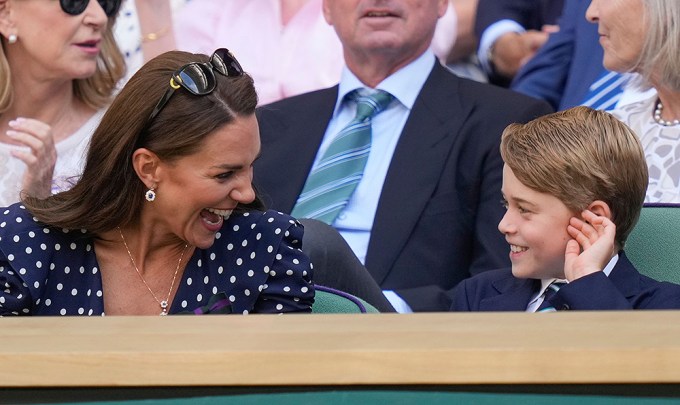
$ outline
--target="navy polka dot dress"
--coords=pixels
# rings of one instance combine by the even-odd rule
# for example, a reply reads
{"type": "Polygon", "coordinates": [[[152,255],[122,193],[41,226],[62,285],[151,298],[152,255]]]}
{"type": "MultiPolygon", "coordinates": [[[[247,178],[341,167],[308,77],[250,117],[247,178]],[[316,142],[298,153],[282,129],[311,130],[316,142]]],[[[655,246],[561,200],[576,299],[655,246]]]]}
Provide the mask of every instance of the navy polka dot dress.
{"type": "MultiPolygon", "coordinates": [[[[207,250],[196,249],[188,262],[170,309],[170,314],[189,312],[198,313],[218,296],[228,299],[230,312],[242,314],[261,313],[310,312],[314,297],[311,262],[300,250],[303,231],[302,225],[290,216],[272,210],[264,212],[254,211],[232,215],[217,234],[215,243],[207,250]]],[[[0,315],[104,315],[104,301],[101,276],[94,249],[93,239],[84,235],[84,231],[49,228],[39,222],[18,202],[6,208],[0,208],[0,315]]]]}

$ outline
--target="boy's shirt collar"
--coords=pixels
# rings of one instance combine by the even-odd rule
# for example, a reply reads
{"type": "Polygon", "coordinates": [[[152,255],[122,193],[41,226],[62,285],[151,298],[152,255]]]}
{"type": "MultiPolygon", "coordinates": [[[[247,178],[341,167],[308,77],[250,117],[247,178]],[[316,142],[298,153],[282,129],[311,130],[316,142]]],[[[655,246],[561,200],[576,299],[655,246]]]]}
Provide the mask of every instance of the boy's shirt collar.
{"type": "MultiPolygon", "coordinates": [[[[534,312],[535,310],[540,304],[538,301],[543,295],[548,286],[554,282],[565,283],[569,282],[565,279],[550,278],[548,279],[541,279],[541,287],[535,295],[533,295],[527,307],[527,312],[534,312]],[[534,309],[530,311],[531,307],[534,309]]],[[[603,271],[608,278],[618,260],[620,255],[616,254],[610,260],[603,270],[603,271]]]]}

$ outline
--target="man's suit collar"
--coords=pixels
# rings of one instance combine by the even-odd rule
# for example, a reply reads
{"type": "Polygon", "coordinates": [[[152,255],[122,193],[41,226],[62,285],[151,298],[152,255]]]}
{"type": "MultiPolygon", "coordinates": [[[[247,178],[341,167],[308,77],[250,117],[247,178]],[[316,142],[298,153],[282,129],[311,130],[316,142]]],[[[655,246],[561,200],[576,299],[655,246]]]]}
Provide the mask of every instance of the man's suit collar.
{"type": "Polygon", "coordinates": [[[619,259],[609,276],[609,278],[621,292],[627,298],[637,295],[641,291],[640,282],[640,274],[638,271],[626,256],[624,252],[620,250],[619,255],[619,259]]]}
{"type": "Polygon", "coordinates": [[[498,294],[481,300],[479,306],[479,311],[525,311],[528,303],[532,296],[540,287],[540,280],[534,279],[520,279],[513,276],[511,269],[508,269],[506,277],[500,278],[492,281],[492,287],[498,294]]]}
{"type": "Polygon", "coordinates": [[[402,249],[406,244],[434,192],[455,142],[458,138],[463,124],[473,109],[469,103],[464,103],[459,92],[461,79],[436,62],[429,76],[420,92],[402,132],[390,164],[378,205],[366,257],[366,265],[379,283],[385,278],[402,249]]]}

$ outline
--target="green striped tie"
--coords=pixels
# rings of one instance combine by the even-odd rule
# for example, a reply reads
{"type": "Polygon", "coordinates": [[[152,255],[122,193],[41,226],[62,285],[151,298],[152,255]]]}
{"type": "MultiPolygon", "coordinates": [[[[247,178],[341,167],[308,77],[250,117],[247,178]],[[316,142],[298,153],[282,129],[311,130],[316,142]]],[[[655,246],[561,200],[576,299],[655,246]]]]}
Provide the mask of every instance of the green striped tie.
{"type": "Polygon", "coordinates": [[[312,218],[320,220],[331,225],[340,212],[344,209],[362,177],[365,166],[369,156],[371,145],[371,118],[386,108],[393,98],[389,93],[379,90],[367,96],[361,96],[356,90],[346,95],[350,100],[354,100],[357,104],[356,116],[346,127],[342,129],[331,143],[319,162],[309,175],[291,215],[300,218],[312,218]]]}

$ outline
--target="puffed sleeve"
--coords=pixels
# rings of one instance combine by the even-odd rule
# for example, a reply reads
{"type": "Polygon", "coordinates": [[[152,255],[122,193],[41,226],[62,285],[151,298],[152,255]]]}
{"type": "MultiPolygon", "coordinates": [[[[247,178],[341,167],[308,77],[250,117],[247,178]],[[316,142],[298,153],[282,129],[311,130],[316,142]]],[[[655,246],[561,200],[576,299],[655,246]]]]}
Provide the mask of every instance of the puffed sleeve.
{"type": "Polygon", "coordinates": [[[273,220],[271,224],[277,232],[284,232],[272,261],[267,279],[260,296],[254,307],[255,313],[311,312],[311,307],[314,300],[314,286],[312,280],[312,265],[309,258],[301,251],[304,226],[296,220],[284,214],[268,211],[265,216],[273,215],[267,221],[273,220]]]}

